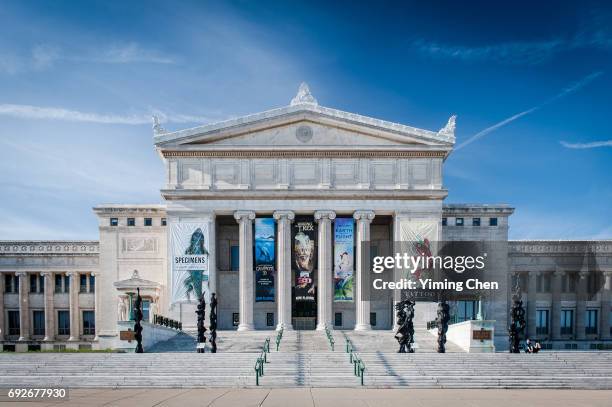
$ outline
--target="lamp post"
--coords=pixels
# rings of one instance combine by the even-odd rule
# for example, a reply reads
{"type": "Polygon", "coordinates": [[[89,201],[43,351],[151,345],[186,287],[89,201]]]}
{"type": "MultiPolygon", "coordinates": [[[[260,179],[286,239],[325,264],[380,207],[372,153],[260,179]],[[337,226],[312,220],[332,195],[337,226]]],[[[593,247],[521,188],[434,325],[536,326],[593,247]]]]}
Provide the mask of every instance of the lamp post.
{"type": "Polygon", "coordinates": [[[137,288],[137,294],[135,303],[134,308],[134,315],[135,323],[134,328],[135,334],[135,338],[137,342],[135,353],[144,353],[142,342],[142,333],[143,327],[142,329],[141,322],[143,317],[142,308],[142,299],[140,295],[139,288],[137,288]]]}
{"type": "Polygon", "coordinates": [[[197,329],[198,333],[197,340],[197,353],[205,353],[205,343],[206,339],[205,335],[206,329],[204,325],[206,304],[205,302],[204,293],[202,293],[196,310],[197,318],[197,329]]]}

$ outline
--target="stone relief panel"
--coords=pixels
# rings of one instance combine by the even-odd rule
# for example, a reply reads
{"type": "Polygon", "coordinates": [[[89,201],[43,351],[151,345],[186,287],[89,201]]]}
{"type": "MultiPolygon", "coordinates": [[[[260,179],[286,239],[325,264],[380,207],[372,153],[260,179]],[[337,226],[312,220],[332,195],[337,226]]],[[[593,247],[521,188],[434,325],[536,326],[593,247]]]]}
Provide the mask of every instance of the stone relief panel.
{"type": "Polygon", "coordinates": [[[291,163],[291,171],[290,184],[297,188],[316,185],[320,184],[321,180],[321,162],[318,160],[296,160],[291,163]]]}
{"type": "Polygon", "coordinates": [[[153,237],[128,237],[122,239],[122,252],[134,252],[153,253],[157,251],[157,239],[153,237]]]}
{"type": "Polygon", "coordinates": [[[332,160],[332,182],[334,187],[341,188],[347,188],[355,187],[359,182],[359,160],[332,160]]]}
{"type": "Polygon", "coordinates": [[[253,160],[253,184],[255,188],[275,188],[280,182],[280,172],[279,170],[280,164],[278,160],[273,161],[271,160],[253,160]]]}
{"type": "Polygon", "coordinates": [[[397,183],[396,178],[396,162],[389,160],[372,160],[370,163],[370,172],[371,186],[374,188],[378,188],[382,189],[394,187],[397,183]]]}
{"type": "Polygon", "coordinates": [[[181,184],[188,186],[196,186],[202,184],[202,163],[199,161],[186,161],[182,162],[181,169],[181,184]]]}
{"type": "Polygon", "coordinates": [[[239,184],[240,180],[240,163],[237,159],[236,161],[231,160],[229,161],[215,160],[213,163],[214,178],[214,183],[215,187],[220,188],[230,188],[239,184]]]}

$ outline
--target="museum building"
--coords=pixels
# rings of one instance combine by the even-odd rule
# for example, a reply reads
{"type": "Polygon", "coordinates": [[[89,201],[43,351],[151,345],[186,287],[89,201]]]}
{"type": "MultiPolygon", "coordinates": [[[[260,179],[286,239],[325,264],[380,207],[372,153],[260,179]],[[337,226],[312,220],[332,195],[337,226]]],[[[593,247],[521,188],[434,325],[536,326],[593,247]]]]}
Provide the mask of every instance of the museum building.
{"type": "MultiPolygon", "coordinates": [[[[288,106],[208,125],[177,131],[167,131],[154,121],[154,144],[166,170],[161,192],[163,204],[147,205],[112,204],[93,207],[99,222],[99,241],[0,241],[0,345],[5,350],[84,348],[119,348],[121,324],[131,319],[137,287],[141,292],[145,320],[161,315],[181,322],[186,329],[194,327],[196,299],[215,293],[218,299],[218,326],[220,330],[327,329],[390,331],[394,326],[394,305],[398,300],[397,292],[368,289],[370,270],[362,252],[379,255],[394,252],[393,242],[478,241],[490,249],[490,272],[502,288],[486,297],[467,297],[452,302],[453,322],[486,318],[494,323],[496,349],[507,348],[507,327],[513,287],[519,282],[527,314],[527,335],[557,349],[602,349],[612,345],[612,241],[508,241],[509,218],[515,209],[507,205],[444,204],[443,165],[455,145],[455,116],[439,131],[424,130],[320,106],[304,83],[288,106]]],[[[417,304],[416,324],[424,325],[435,318],[435,307],[417,304]]]]}

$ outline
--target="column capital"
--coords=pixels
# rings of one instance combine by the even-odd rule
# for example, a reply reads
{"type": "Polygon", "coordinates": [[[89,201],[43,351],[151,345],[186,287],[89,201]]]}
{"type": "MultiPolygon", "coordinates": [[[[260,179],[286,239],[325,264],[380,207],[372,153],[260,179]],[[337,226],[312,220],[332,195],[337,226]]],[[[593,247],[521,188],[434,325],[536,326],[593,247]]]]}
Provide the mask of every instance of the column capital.
{"type": "Polygon", "coordinates": [[[279,220],[286,218],[290,221],[293,221],[295,218],[295,214],[293,211],[287,210],[278,210],[273,213],[273,218],[278,221],[279,220]]]}
{"type": "Polygon", "coordinates": [[[28,273],[24,271],[19,271],[15,272],[15,275],[19,277],[24,277],[28,275],[28,273]]]}
{"type": "Polygon", "coordinates": [[[41,274],[40,275],[45,277],[49,276],[49,277],[53,276],[54,273],[50,271],[43,271],[39,273],[41,274]]]}
{"type": "Polygon", "coordinates": [[[557,270],[553,272],[553,275],[556,277],[562,277],[564,276],[566,272],[563,270],[557,270]]]}
{"type": "Polygon", "coordinates": [[[580,279],[585,279],[587,276],[588,278],[589,272],[587,271],[581,271],[577,274],[579,274],[580,279]]]}
{"type": "Polygon", "coordinates": [[[76,276],[81,273],[78,272],[73,270],[71,271],[69,271],[65,273],[66,275],[71,277],[76,276]]]}
{"type": "Polygon", "coordinates": [[[334,211],[330,210],[318,210],[314,212],[314,216],[315,220],[319,221],[326,220],[332,220],[336,218],[336,214],[334,211]]]}
{"type": "Polygon", "coordinates": [[[371,222],[375,217],[375,212],[371,210],[358,210],[354,212],[353,217],[355,220],[360,221],[364,221],[371,222]]]}
{"type": "Polygon", "coordinates": [[[255,212],[253,211],[244,210],[240,210],[235,212],[234,213],[234,217],[239,223],[242,222],[249,220],[254,220],[256,216],[255,212]]]}

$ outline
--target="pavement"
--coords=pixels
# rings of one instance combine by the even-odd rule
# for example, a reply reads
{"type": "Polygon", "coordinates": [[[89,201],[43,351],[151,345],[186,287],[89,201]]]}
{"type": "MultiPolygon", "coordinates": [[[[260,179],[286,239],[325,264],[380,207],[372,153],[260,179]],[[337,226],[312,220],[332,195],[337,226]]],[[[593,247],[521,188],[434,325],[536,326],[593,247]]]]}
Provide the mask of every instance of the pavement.
{"type": "MultiPolygon", "coordinates": [[[[61,401],[31,402],[0,401],[0,406],[28,407],[33,406],[123,406],[134,407],[139,406],[186,407],[190,406],[239,407],[259,406],[270,407],[390,407],[396,406],[425,407],[507,407],[556,406],[573,407],[612,407],[612,390],[553,390],[539,389],[517,390],[481,390],[467,389],[463,390],[431,389],[373,389],[335,388],[227,389],[75,389],[69,391],[69,399],[61,401]]],[[[4,395],[0,400],[7,400],[4,395]]]]}

